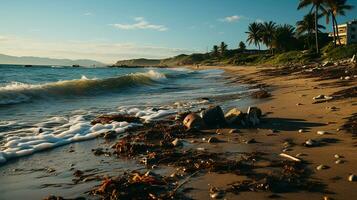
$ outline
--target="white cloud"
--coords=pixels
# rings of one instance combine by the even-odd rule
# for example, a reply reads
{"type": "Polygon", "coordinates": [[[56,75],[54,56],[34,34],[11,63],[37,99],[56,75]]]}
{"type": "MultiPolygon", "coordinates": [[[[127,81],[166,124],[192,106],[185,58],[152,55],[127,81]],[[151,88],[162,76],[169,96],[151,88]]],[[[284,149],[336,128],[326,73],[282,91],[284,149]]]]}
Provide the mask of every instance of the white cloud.
{"type": "Polygon", "coordinates": [[[152,24],[145,20],[145,18],[141,17],[138,17],[134,18],[135,23],[131,24],[109,24],[112,26],[118,29],[125,30],[130,30],[147,29],[159,31],[167,31],[168,29],[166,26],[162,25],[160,25],[152,24]]]}
{"type": "Polygon", "coordinates": [[[3,35],[5,36],[0,36],[0,53],[17,56],[30,56],[43,57],[58,58],[81,59],[91,59],[100,61],[105,63],[112,64],[118,60],[138,58],[165,58],[175,56],[181,54],[188,54],[196,52],[198,50],[165,47],[131,43],[118,43],[111,41],[100,39],[89,41],[48,41],[32,38],[28,38],[9,36],[3,35]]]}
{"type": "Polygon", "coordinates": [[[92,16],[94,14],[90,12],[87,12],[82,15],[87,16],[92,16]]]}
{"type": "Polygon", "coordinates": [[[234,15],[230,16],[228,16],[222,19],[219,20],[225,22],[226,22],[230,23],[238,21],[245,18],[244,16],[234,15]]]}

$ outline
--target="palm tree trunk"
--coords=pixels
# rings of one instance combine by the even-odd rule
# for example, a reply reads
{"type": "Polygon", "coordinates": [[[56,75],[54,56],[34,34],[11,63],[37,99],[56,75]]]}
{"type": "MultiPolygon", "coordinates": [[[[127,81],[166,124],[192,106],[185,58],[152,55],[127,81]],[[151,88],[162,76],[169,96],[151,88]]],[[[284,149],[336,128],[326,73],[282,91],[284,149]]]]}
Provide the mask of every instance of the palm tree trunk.
{"type": "Polygon", "coordinates": [[[318,13],[319,5],[316,5],[315,10],[315,41],[316,49],[316,53],[319,54],[319,50],[318,35],[318,13]]]}
{"type": "Polygon", "coordinates": [[[332,20],[333,34],[333,39],[334,47],[336,47],[336,42],[337,44],[336,37],[336,30],[334,18],[334,14],[332,13],[330,14],[332,14],[331,18],[332,16],[332,20]]]}
{"type": "Polygon", "coordinates": [[[335,24],[336,31],[337,37],[337,39],[339,43],[339,45],[341,45],[341,41],[339,36],[338,25],[337,21],[335,16],[333,16],[333,20],[335,24]]]}

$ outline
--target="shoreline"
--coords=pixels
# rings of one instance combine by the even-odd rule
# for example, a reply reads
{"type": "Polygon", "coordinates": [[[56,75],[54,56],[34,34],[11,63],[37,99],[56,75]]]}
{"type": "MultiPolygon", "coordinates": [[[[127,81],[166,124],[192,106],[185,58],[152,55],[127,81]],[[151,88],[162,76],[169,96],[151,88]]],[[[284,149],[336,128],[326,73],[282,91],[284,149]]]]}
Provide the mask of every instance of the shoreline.
{"type": "MultiPolygon", "coordinates": [[[[281,197],[291,199],[312,198],[320,199],[326,196],[335,199],[345,199],[353,196],[356,183],[347,181],[349,174],[357,174],[355,167],[357,162],[356,142],[351,135],[341,128],[347,120],[343,118],[351,116],[355,106],[353,98],[334,101],[329,101],[316,104],[313,98],[320,94],[329,95],[351,86],[338,87],[336,86],[324,87],[320,84],[334,85],[334,80],[317,80],[317,78],[307,78],[294,75],[274,75],[274,67],[259,67],[253,66],[249,67],[227,66],[223,67],[211,66],[200,66],[200,70],[205,69],[221,69],[226,71],[228,84],[248,84],[254,88],[262,88],[270,93],[271,97],[254,101],[254,105],[262,109],[264,116],[261,124],[253,128],[237,127],[237,133],[229,133],[235,127],[229,127],[207,130],[200,134],[192,133],[180,139],[189,143],[188,147],[177,147],[178,150],[204,148],[206,153],[211,152],[219,153],[220,158],[232,158],[236,159],[241,156],[252,156],[255,160],[246,165],[252,168],[252,172],[246,172],[236,169],[211,171],[199,168],[199,172],[190,177],[193,173],[183,173],[182,178],[177,178],[177,182],[182,183],[187,180],[179,190],[194,199],[206,199],[215,194],[222,194],[227,199],[238,198],[244,199],[259,198],[272,198],[281,197]],[[232,192],[232,183],[247,180],[258,180],[259,174],[270,173],[280,169],[279,163],[287,160],[280,157],[279,153],[286,153],[302,160],[304,170],[309,173],[302,177],[298,177],[303,184],[289,192],[275,192],[269,189],[265,190],[258,189],[254,192],[236,189],[232,192]],[[307,139],[319,140],[321,145],[311,148],[302,145],[307,139]],[[321,187],[311,187],[311,191],[304,187],[312,181],[318,182],[321,187]],[[202,138],[215,137],[222,142],[211,144],[202,138]],[[321,163],[329,168],[322,170],[315,170],[321,163]],[[318,131],[327,131],[324,135],[317,134],[318,131]],[[210,192],[211,187],[217,188],[216,192],[210,192]],[[264,155],[250,155],[254,153],[264,153],[264,155]],[[335,164],[336,160],[341,160],[341,164],[335,164]],[[339,159],[335,158],[335,154],[341,155],[339,159]],[[301,128],[304,133],[298,133],[301,128]],[[332,106],[337,108],[331,110],[332,106]],[[254,140],[255,142],[246,142],[254,140]]],[[[140,164],[139,159],[135,157],[124,157],[124,161],[138,163],[133,165],[140,171],[144,172],[148,170],[164,175],[170,175],[175,169],[159,165],[155,168],[150,167],[140,164]]],[[[84,176],[78,176],[79,183],[94,186],[99,184],[103,176],[94,177],[84,170],[84,176]],[[81,180],[92,177],[96,184],[81,180]]],[[[109,143],[98,142],[97,146],[105,149],[103,154],[94,157],[99,158],[108,152],[112,152],[111,146],[120,140],[116,139],[109,143]]],[[[111,155],[108,162],[117,162],[115,157],[111,155]]],[[[69,145],[62,149],[70,149],[69,145]]],[[[88,148],[87,152],[93,156],[88,148]]],[[[214,156],[210,153],[205,156],[214,156]]],[[[190,69],[196,69],[192,65],[190,69]]],[[[56,193],[53,195],[62,196],[56,193]]],[[[73,173],[73,169],[69,173],[73,173]]]]}

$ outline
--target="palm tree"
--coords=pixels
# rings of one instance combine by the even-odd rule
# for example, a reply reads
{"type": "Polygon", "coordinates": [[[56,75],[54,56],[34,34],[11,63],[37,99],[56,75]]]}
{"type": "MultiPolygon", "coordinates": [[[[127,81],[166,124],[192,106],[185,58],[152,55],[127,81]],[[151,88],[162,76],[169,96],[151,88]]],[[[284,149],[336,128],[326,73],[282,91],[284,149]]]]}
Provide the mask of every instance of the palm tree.
{"type": "Polygon", "coordinates": [[[239,44],[239,48],[237,49],[241,50],[245,50],[246,48],[246,46],[242,40],[239,44]]]}
{"type": "Polygon", "coordinates": [[[254,23],[249,24],[248,28],[248,32],[246,32],[248,35],[247,42],[250,44],[254,44],[256,47],[257,45],[260,51],[260,42],[262,41],[261,38],[261,24],[260,24],[256,22],[252,22],[254,23]]]}
{"type": "Polygon", "coordinates": [[[334,41],[335,46],[337,42],[336,37],[336,35],[339,42],[339,45],[341,45],[341,42],[339,36],[337,19],[337,15],[345,15],[345,11],[353,9],[353,6],[345,4],[347,3],[347,0],[326,0],[325,3],[326,8],[325,12],[327,25],[329,23],[329,19],[331,16],[332,22],[334,41]]]}
{"type": "Polygon", "coordinates": [[[276,28],[276,23],[275,23],[271,21],[267,22],[264,22],[261,26],[261,37],[262,43],[266,45],[269,49],[272,49],[272,43],[274,35],[276,28]]]}
{"type": "MultiPolygon", "coordinates": [[[[309,47],[310,45],[310,41],[312,38],[315,31],[315,26],[314,22],[315,17],[313,13],[308,13],[310,14],[305,15],[303,19],[303,20],[297,22],[296,25],[296,31],[298,35],[302,35],[306,33],[307,35],[307,42],[309,47]]],[[[325,29],[325,26],[319,24],[318,26],[318,30],[320,33],[320,29],[325,29]]],[[[321,15],[317,17],[320,18],[323,16],[321,15]]]]}
{"type": "Polygon", "coordinates": [[[316,50],[317,54],[319,54],[319,50],[318,33],[318,20],[319,12],[320,10],[324,10],[323,3],[327,0],[300,0],[298,7],[298,9],[301,9],[306,7],[310,5],[312,5],[310,13],[314,10],[314,14],[315,20],[314,18],[315,24],[315,42],[316,50]]]}
{"type": "Polygon", "coordinates": [[[288,24],[283,24],[285,25],[281,25],[277,26],[272,42],[272,46],[279,50],[283,50],[286,51],[292,49],[294,44],[295,37],[295,28],[292,26],[288,24]]]}
{"type": "Polygon", "coordinates": [[[218,56],[219,54],[219,47],[216,45],[214,45],[212,51],[213,56],[218,56]]]}
{"type": "Polygon", "coordinates": [[[224,56],[227,50],[227,44],[226,44],[223,42],[221,42],[219,50],[220,50],[221,57],[222,56],[224,56]]]}

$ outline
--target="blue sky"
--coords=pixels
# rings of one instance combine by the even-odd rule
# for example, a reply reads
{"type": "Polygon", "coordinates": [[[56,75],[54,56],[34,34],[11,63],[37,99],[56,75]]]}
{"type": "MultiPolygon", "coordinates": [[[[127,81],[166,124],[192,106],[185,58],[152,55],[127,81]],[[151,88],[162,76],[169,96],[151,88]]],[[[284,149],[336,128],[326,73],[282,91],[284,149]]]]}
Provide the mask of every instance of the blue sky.
{"type": "MultiPolygon", "coordinates": [[[[249,23],[256,21],[267,21],[272,20],[278,23],[284,23],[295,24],[308,10],[296,11],[298,0],[163,0],[30,0],[1,0],[0,13],[0,53],[21,56],[36,56],[77,59],[82,58],[94,59],[109,63],[122,59],[143,57],[152,58],[161,58],[176,55],[181,53],[204,52],[215,44],[224,41],[232,48],[236,48],[238,42],[247,40],[245,32],[249,23]]],[[[356,18],[356,9],[347,13],[347,17],[338,17],[339,22],[344,22],[356,18]]],[[[348,3],[357,7],[357,0],[349,0],[348,3]]]]}

